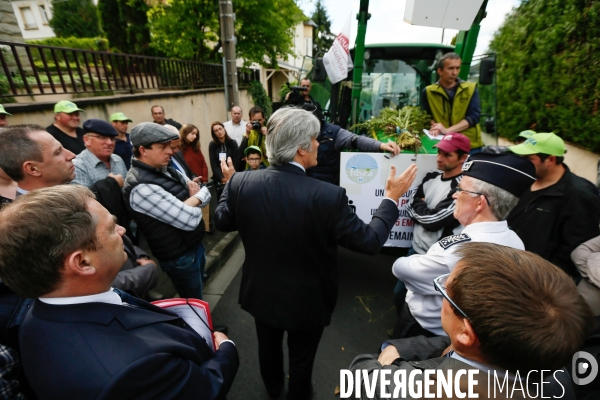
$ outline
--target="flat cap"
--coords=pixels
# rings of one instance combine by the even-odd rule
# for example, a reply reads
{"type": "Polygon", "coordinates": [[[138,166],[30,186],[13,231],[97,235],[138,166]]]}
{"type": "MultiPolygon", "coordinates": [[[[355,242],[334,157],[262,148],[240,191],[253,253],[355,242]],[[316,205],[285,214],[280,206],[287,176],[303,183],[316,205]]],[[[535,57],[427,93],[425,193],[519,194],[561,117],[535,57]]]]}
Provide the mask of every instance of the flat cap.
{"type": "Polygon", "coordinates": [[[151,122],[145,122],[137,125],[131,130],[130,139],[134,147],[141,146],[148,146],[154,143],[162,143],[177,139],[181,136],[178,134],[159,124],[151,122]]]}
{"type": "Polygon", "coordinates": [[[104,136],[114,137],[118,136],[118,133],[114,127],[109,123],[103,120],[99,119],[89,119],[84,122],[83,127],[84,133],[93,133],[104,136]]]}
{"type": "Polygon", "coordinates": [[[463,164],[462,170],[464,176],[469,176],[489,183],[507,191],[515,196],[520,197],[536,180],[536,172],[534,164],[526,158],[521,157],[508,153],[499,154],[483,153],[477,153],[470,156],[467,161],[463,164]]]}

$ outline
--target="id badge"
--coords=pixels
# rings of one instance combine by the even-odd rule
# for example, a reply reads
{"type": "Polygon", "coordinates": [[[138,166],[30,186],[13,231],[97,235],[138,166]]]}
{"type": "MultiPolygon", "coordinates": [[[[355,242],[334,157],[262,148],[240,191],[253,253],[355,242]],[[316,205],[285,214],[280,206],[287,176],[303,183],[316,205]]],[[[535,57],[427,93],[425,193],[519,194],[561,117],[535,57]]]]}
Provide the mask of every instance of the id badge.
{"type": "Polygon", "coordinates": [[[227,154],[222,152],[220,152],[219,155],[219,161],[226,161],[227,154]]]}

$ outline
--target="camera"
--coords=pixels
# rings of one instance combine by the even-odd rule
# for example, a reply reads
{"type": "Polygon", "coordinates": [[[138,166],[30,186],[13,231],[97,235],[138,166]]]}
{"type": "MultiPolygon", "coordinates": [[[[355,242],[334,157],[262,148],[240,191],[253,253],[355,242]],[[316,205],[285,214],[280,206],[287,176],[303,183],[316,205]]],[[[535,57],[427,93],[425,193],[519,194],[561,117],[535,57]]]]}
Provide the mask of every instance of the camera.
{"type": "Polygon", "coordinates": [[[287,84],[290,91],[289,96],[286,102],[287,104],[292,105],[298,106],[303,104],[304,102],[304,94],[301,93],[309,90],[309,88],[308,87],[302,86],[290,86],[288,82],[287,84]]]}
{"type": "Polygon", "coordinates": [[[262,125],[257,121],[255,120],[251,122],[252,128],[252,130],[259,132],[261,131],[262,125]]]}

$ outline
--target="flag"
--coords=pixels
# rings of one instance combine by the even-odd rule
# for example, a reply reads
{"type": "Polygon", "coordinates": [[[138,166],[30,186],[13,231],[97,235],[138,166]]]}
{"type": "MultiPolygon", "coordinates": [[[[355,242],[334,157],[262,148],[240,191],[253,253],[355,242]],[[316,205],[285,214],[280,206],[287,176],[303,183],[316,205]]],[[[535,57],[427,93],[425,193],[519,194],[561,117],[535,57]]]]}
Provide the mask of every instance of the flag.
{"type": "Polygon", "coordinates": [[[323,63],[332,84],[334,84],[346,78],[347,78],[348,73],[353,67],[353,63],[349,53],[349,44],[351,21],[351,14],[341,33],[336,38],[331,48],[323,57],[323,63]]]}

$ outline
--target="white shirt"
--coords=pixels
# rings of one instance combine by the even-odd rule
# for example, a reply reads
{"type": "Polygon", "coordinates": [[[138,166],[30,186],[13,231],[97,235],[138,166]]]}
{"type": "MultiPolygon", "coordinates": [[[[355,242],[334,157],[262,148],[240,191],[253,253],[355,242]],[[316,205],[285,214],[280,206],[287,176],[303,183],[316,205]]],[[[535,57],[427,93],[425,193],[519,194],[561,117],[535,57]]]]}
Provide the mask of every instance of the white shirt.
{"type": "Polygon", "coordinates": [[[230,138],[236,141],[239,147],[243,139],[243,136],[246,131],[246,126],[247,122],[242,119],[239,124],[234,124],[232,120],[227,121],[223,124],[226,131],[230,138]]]}
{"type": "Polygon", "coordinates": [[[442,275],[452,272],[459,258],[455,253],[461,243],[476,242],[485,242],[498,244],[518,249],[524,250],[524,244],[515,232],[509,229],[506,220],[497,222],[483,222],[471,224],[465,227],[461,234],[447,237],[434,244],[426,254],[399,258],[393,265],[393,274],[405,283],[408,290],[406,301],[413,316],[422,327],[438,335],[446,335],[442,328],[440,315],[443,296],[434,287],[433,280],[442,275]],[[455,244],[449,239],[455,239],[455,244]]]}
{"type": "Polygon", "coordinates": [[[92,295],[72,297],[50,298],[46,298],[40,297],[39,300],[47,304],[56,305],[69,305],[73,304],[94,303],[98,302],[119,305],[123,305],[122,299],[111,287],[109,291],[97,294],[92,295]]]}

